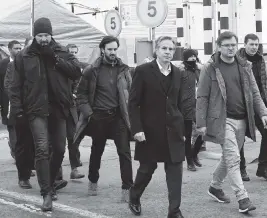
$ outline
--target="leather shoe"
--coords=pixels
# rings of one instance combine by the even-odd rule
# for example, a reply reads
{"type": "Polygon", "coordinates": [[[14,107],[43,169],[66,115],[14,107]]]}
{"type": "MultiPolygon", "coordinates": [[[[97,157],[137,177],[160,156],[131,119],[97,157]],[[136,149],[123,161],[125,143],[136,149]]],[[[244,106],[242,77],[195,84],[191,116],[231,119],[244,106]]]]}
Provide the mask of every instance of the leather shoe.
{"type": "Polygon", "coordinates": [[[19,186],[23,189],[31,189],[32,187],[32,186],[29,181],[30,180],[20,180],[19,182],[19,186]]]}
{"type": "Polygon", "coordinates": [[[198,157],[194,157],[193,159],[194,165],[198,167],[202,167],[202,166],[201,162],[200,162],[198,157]]]}
{"type": "Polygon", "coordinates": [[[267,181],[267,169],[263,170],[259,170],[259,168],[256,173],[256,176],[265,178],[267,181]]]}
{"type": "Polygon", "coordinates": [[[131,211],[134,215],[139,216],[141,215],[141,206],[140,201],[136,201],[135,204],[130,198],[129,203],[129,207],[131,211]]]}
{"type": "Polygon", "coordinates": [[[43,212],[52,211],[52,200],[51,193],[48,194],[44,196],[43,197],[43,204],[41,208],[41,209],[43,212]]]}
{"type": "Polygon", "coordinates": [[[55,190],[58,190],[63,188],[67,186],[68,182],[65,180],[56,180],[54,184],[54,185],[55,190]]]}
{"type": "Polygon", "coordinates": [[[184,217],[181,212],[180,210],[177,214],[173,215],[168,215],[168,218],[184,218],[184,217]]]}

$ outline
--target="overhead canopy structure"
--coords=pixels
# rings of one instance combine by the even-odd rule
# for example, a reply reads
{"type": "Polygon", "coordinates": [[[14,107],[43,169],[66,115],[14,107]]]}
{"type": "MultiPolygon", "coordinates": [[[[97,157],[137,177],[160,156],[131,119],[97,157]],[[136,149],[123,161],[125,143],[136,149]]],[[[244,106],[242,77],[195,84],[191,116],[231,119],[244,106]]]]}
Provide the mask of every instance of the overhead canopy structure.
{"type": "MultiPolygon", "coordinates": [[[[34,0],[34,18],[35,20],[41,17],[46,17],[50,19],[52,24],[53,30],[53,37],[59,42],[63,45],[68,45],[66,44],[72,43],[76,44],[79,48],[78,56],[80,60],[88,62],[91,58],[90,57],[93,50],[95,48],[99,45],[99,43],[105,34],[100,31],[76,15],[72,13],[62,5],[58,2],[54,0],[34,0]]],[[[16,4],[15,10],[2,19],[0,16],[0,44],[7,45],[9,41],[13,40],[17,40],[23,43],[28,36],[30,36],[31,24],[31,0],[21,0],[20,4],[16,4]]]]}

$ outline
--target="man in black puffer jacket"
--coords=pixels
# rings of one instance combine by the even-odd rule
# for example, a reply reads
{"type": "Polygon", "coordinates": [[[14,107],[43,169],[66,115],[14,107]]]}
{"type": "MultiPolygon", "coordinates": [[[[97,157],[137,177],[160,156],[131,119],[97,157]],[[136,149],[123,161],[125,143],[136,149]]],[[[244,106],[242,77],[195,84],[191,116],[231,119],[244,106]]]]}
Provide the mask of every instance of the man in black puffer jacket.
{"type": "Polygon", "coordinates": [[[21,129],[26,118],[29,120],[31,131],[34,139],[35,149],[35,162],[38,180],[44,200],[42,208],[43,212],[52,210],[52,197],[55,201],[57,197],[55,193],[52,189],[55,178],[62,163],[64,157],[66,141],[66,119],[73,101],[70,86],[72,82],[80,77],[81,73],[79,68],[77,59],[72,55],[68,53],[67,49],[59,45],[52,37],[52,26],[49,18],[40,18],[34,22],[34,39],[31,45],[20,52],[16,57],[14,63],[15,68],[9,90],[11,106],[16,116],[17,125],[22,124],[21,129]],[[52,156],[49,163],[49,141],[52,146],[52,156]]]}

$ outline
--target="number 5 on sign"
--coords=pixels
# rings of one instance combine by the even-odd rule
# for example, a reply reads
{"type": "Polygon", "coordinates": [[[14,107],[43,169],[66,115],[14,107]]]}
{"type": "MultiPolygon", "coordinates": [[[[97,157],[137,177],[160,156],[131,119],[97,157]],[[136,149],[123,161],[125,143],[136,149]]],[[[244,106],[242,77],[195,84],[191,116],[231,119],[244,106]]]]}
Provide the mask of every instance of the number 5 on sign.
{"type": "Polygon", "coordinates": [[[138,0],[138,1],[136,9],[137,15],[141,23],[145,26],[152,28],[159,26],[164,22],[167,16],[168,12],[168,5],[166,1],[167,0],[138,0]]]}
{"type": "Polygon", "coordinates": [[[106,32],[108,35],[116,37],[121,33],[122,27],[122,23],[120,15],[117,10],[112,10],[108,11],[105,17],[104,24],[106,32]]]}

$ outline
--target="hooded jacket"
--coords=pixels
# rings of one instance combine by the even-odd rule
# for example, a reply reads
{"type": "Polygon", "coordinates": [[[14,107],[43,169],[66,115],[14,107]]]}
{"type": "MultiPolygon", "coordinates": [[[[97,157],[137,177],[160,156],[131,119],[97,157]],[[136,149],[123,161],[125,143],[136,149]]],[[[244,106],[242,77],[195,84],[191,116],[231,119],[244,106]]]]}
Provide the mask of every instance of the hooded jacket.
{"type": "MultiPolygon", "coordinates": [[[[198,88],[197,97],[196,120],[197,128],[207,127],[207,132],[203,139],[205,140],[220,144],[224,143],[225,138],[226,118],[227,118],[226,105],[227,100],[225,84],[222,74],[220,71],[219,66],[221,61],[219,52],[217,52],[201,70],[198,88]]],[[[250,137],[252,140],[256,141],[254,113],[255,113],[261,117],[267,115],[267,110],[262,99],[251,68],[251,64],[237,56],[235,56],[240,74],[241,85],[243,89],[244,96],[247,115],[247,127],[246,136],[250,137]]]]}

